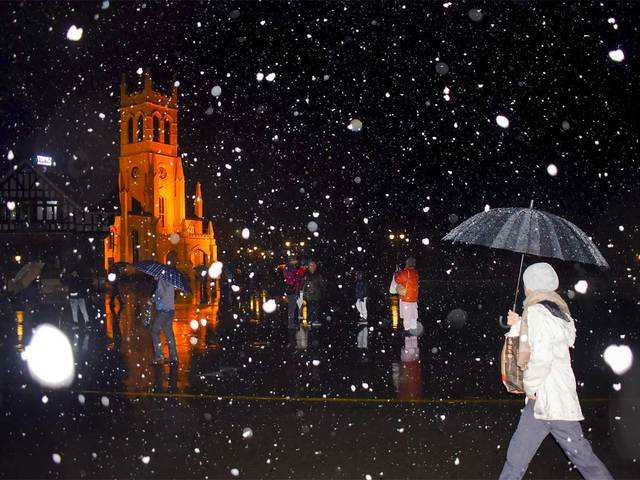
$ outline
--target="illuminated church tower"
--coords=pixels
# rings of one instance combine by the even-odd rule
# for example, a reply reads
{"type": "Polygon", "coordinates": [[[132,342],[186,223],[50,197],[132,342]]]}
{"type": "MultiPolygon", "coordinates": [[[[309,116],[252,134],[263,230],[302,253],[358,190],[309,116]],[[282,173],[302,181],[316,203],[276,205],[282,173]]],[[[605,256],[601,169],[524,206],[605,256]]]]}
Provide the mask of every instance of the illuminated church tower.
{"type": "Polygon", "coordinates": [[[217,259],[217,250],[212,224],[209,220],[205,227],[201,189],[199,182],[195,187],[192,218],[187,218],[185,199],[185,181],[181,159],[178,154],[178,96],[177,87],[173,87],[170,96],[154,91],[150,74],[145,71],[143,91],[128,94],[124,75],[120,89],[120,129],[119,184],[120,215],[116,216],[109,235],[105,240],[105,268],[109,268],[113,263],[154,260],[174,266],[190,278],[193,294],[191,298],[192,303],[208,303],[211,291],[207,278],[201,276],[201,271],[217,259]]]}

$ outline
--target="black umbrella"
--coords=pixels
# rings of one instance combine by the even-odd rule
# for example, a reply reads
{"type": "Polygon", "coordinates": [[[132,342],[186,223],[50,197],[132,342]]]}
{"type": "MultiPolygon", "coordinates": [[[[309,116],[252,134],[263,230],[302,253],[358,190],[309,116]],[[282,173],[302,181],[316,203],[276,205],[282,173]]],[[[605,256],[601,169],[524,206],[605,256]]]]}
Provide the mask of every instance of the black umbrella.
{"type": "Polygon", "coordinates": [[[445,236],[444,240],[484,246],[496,249],[503,249],[522,253],[514,306],[515,310],[525,254],[555,258],[562,260],[591,264],[605,268],[610,266],[588,236],[574,224],[553,214],[533,209],[533,201],[530,208],[498,208],[479,213],[460,224],[445,236]]]}

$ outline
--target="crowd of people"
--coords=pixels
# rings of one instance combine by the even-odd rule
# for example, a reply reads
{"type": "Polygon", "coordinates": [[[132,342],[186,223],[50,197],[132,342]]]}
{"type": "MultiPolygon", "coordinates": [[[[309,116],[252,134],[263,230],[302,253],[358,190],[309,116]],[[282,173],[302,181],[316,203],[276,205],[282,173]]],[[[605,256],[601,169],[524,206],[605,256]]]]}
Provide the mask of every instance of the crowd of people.
{"type": "MultiPolygon", "coordinates": [[[[612,479],[611,475],[600,459],[596,456],[584,435],[579,422],[584,420],[579,402],[569,349],[574,347],[576,331],[568,306],[558,293],[559,279],[553,267],[547,263],[537,263],[528,267],[523,274],[526,298],[523,304],[523,316],[509,310],[508,323],[511,327],[506,336],[519,337],[521,346],[518,355],[518,365],[523,373],[522,379],[525,401],[518,426],[510,442],[505,463],[500,476],[500,480],[519,480],[525,475],[530,462],[544,439],[551,434],[586,480],[612,479]]],[[[296,258],[291,258],[282,271],[288,305],[288,328],[299,329],[300,312],[304,301],[307,305],[309,325],[316,326],[324,288],[324,280],[313,260],[306,267],[299,266],[296,258]]],[[[399,296],[399,311],[408,340],[415,343],[421,331],[418,320],[419,278],[415,258],[408,257],[404,266],[393,274],[389,292],[399,296]]],[[[367,324],[368,287],[363,271],[356,271],[354,286],[355,306],[359,316],[359,323],[367,324]]]]}
{"type": "MultiPolygon", "coordinates": [[[[568,306],[558,293],[559,279],[553,267],[546,263],[536,263],[527,268],[522,277],[525,288],[525,297],[522,316],[510,310],[508,320],[511,330],[505,335],[519,338],[520,346],[517,356],[518,365],[523,373],[522,382],[526,402],[517,427],[508,448],[506,461],[499,479],[521,479],[525,474],[529,464],[543,440],[551,433],[585,479],[612,479],[610,473],[593,451],[578,422],[584,419],[579,403],[569,349],[574,347],[576,336],[575,325],[568,306]]],[[[313,328],[321,326],[321,311],[326,289],[326,282],[315,260],[301,266],[293,256],[282,269],[284,292],[288,302],[287,327],[293,331],[301,331],[302,307],[306,304],[308,325],[313,328]]],[[[149,302],[154,304],[155,315],[149,326],[154,350],[154,365],[168,364],[177,368],[178,356],[172,324],[175,314],[175,287],[159,274],[155,279],[155,290],[149,302]],[[166,337],[169,353],[168,360],[163,357],[162,333],[166,337]]],[[[397,268],[392,277],[389,292],[399,296],[399,313],[407,337],[417,345],[417,337],[421,331],[419,320],[419,276],[414,258],[408,257],[403,268],[397,268]]],[[[96,288],[91,279],[81,276],[76,268],[61,275],[61,283],[67,288],[68,302],[74,328],[87,327],[91,322],[86,303],[96,288]]],[[[39,276],[36,272],[18,285],[17,277],[10,281],[3,279],[3,302],[9,301],[9,292],[14,292],[10,300],[15,307],[34,311],[41,300],[39,293],[39,276]]],[[[353,286],[353,296],[358,324],[366,326],[368,316],[367,307],[370,291],[364,272],[355,271],[353,286]]],[[[111,308],[117,298],[122,310],[123,300],[117,283],[111,293],[111,308]]]]}
{"type": "MultiPolygon", "coordinates": [[[[288,305],[288,329],[297,330],[303,317],[301,312],[304,304],[307,309],[307,321],[310,326],[321,326],[320,313],[322,306],[322,302],[326,287],[325,279],[319,271],[317,261],[311,260],[305,265],[300,265],[298,258],[290,257],[286,265],[282,265],[284,292],[288,305]]],[[[389,293],[398,295],[400,316],[403,321],[403,325],[406,332],[413,334],[418,333],[418,318],[419,276],[416,266],[416,258],[410,257],[406,259],[404,268],[397,268],[392,277],[389,293]]],[[[362,325],[367,323],[368,314],[367,307],[369,287],[365,274],[362,270],[355,271],[354,292],[354,303],[358,316],[358,323],[362,325]]]]}

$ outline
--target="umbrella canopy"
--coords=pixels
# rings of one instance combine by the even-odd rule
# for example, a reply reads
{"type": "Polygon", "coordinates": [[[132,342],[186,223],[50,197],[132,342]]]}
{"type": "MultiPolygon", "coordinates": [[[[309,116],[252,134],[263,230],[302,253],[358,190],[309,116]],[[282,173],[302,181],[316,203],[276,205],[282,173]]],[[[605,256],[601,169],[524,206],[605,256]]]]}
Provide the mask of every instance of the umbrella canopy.
{"type": "Polygon", "coordinates": [[[170,266],[153,261],[141,261],[143,262],[138,262],[133,265],[135,268],[142,272],[155,277],[163,277],[168,282],[176,288],[188,293],[190,292],[189,280],[178,270],[170,266]]]}
{"type": "Polygon", "coordinates": [[[45,263],[39,262],[30,262],[22,267],[10,283],[8,288],[13,294],[21,291],[28,287],[41,273],[45,263]]]}
{"type": "Polygon", "coordinates": [[[606,269],[610,266],[588,236],[580,229],[570,222],[555,215],[530,208],[496,208],[477,214],[459,225],[445,236],[444,240],[484,246],[496,249],[503,249],[521,253],[595,265],[606,269]]]}

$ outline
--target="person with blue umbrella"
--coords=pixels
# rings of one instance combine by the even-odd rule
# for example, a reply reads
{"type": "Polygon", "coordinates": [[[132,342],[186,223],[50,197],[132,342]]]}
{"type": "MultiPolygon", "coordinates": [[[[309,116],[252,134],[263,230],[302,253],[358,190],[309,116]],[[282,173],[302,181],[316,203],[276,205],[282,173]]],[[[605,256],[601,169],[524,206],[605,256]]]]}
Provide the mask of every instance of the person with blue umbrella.
{"type": "Polygon", "coordinates": [[[157,283],[153,297],[156,309],[156,315],[151,327],[151,333],[154,351],[154,365],[159,365],[165,362],[163,352],[161,337],[161,333],[164,332],[169,350],[169,363],[172,367],[176,367],[178,363],[177,347],[172,325],[175,314],[175,288],[188,292],[189,288],[188,280],[175,268],[153,261],[144,261],[134,264],[135,268],[149,275],[153,276],[157,283]]]}
{"type": "Polygon", "coordinates": [[[173,320],[175,313],[175,287],[170,283],[160,274],[155,277],[157,284],[153,297],[155,302],[156,312],[156,316],[151,326],[151,333],[154,351],[154,356],[153,365],[159,365],[165,362],[163,354],[163,350],[161,338],[161,332],[164,332],[167,342],[169,350],[169,362],[172,367],[178,366],[178,358],[175,338],[172,326],[173,320]]]}

